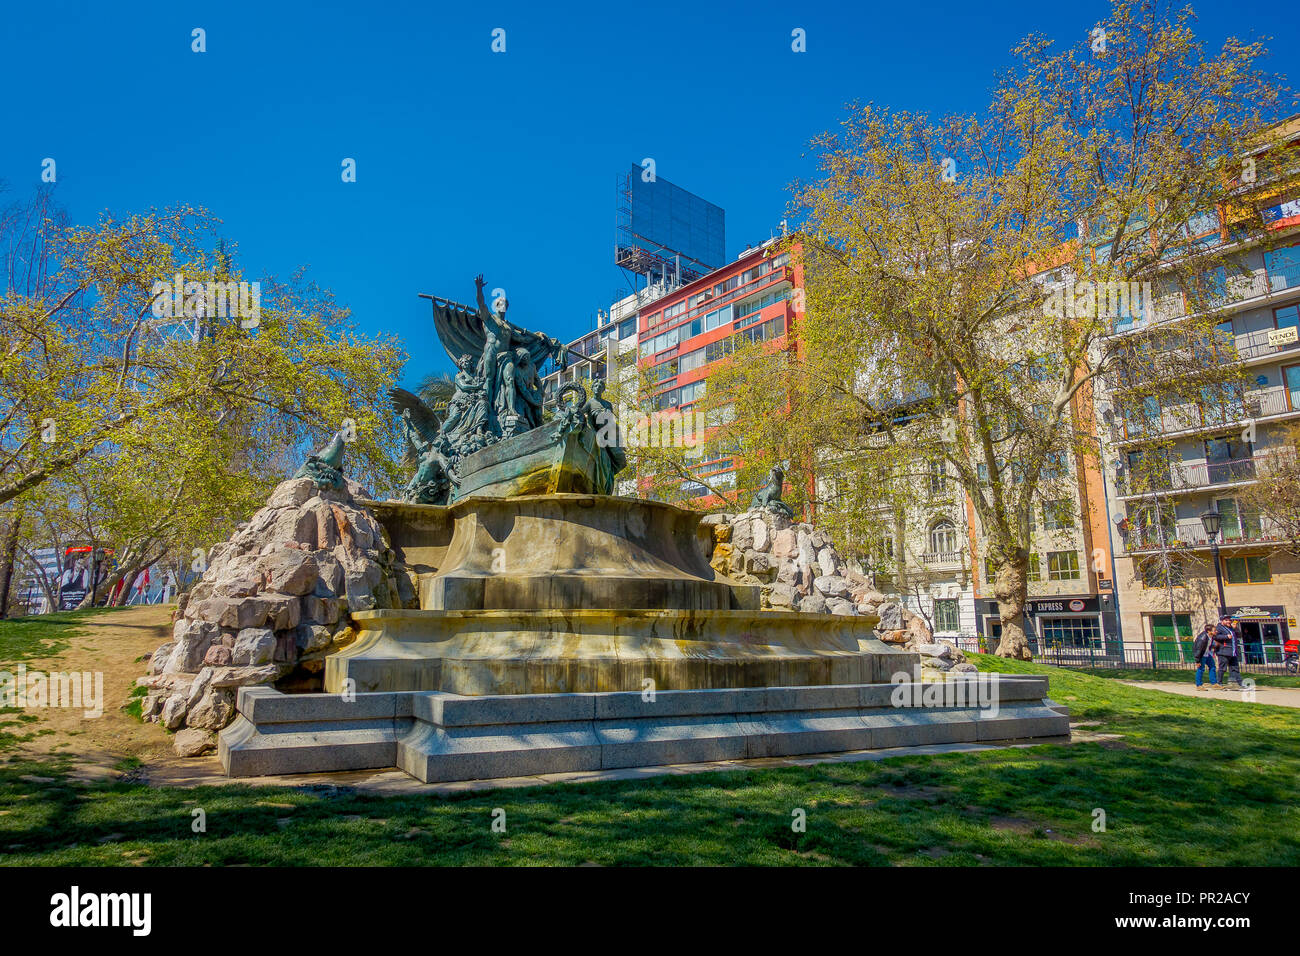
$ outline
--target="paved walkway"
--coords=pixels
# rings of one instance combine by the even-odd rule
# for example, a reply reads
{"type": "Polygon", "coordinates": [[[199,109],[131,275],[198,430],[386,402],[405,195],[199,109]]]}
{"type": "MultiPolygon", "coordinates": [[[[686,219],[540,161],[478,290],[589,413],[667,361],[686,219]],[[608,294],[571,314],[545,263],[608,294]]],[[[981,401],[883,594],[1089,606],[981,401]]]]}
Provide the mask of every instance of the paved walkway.
{"type": "Polygon", "coordinates": [[[1228,690],[1211,689],[1198,691],[1192,683],[1153,681],[1120,681],[1129,686],[1148,689],[1155,689],[1184,696],[1210,699],[1257,703],[1296,708],[1300,708],[1300,688],[1255,686],[1253,700],[1246,694],[1235,688],[1228,690]]]}

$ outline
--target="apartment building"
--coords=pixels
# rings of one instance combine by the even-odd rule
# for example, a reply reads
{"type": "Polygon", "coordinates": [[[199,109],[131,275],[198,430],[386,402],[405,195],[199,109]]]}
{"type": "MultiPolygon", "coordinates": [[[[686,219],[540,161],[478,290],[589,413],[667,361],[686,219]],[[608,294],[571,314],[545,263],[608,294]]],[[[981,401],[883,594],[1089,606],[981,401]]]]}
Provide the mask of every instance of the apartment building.
{"type": "MultiPolygon", "coordinates": [[[[1107,478],[1118,536],[1117,560],[1125,642],[1154,648],[1162,657],[1178,660],[1174,624],[1182,640],[1218,613],[1220,596],[1204,514],[1219,515],[1219,564],[1226,610],[1242,619],[1248,664],[1280,661],[1281,645],[1294,631],[1300,599],[1300,562],[1279,548],[1279,535],[1268,519],[1242,500],[1242,492],[1255,483],[1270,456],[1290,453],[1282,441],[1282,427],[1300,417],[1300,240],[1268,248],[1261,237],[1243,244],[1239,257],[1249,276],[1233,276],[1217,316],[1223,347],[1214,360],[1240,365],[1247,383],[1244,392],[1206,395],[1202,402],[1169,404],[1148,396],[1137,410],[1125,403],[1124,382],[1113,383],[1102,434],[1113,463],[1107,478]],[[1160,441],[1168,474],[1141,487],[1132,478],[1154,442],[1160,441]]],[[[1274,224],[1280,230],[1300,229],[1300,203],[1278,203],[1274,224]]],[[[1120,335],[1141,335],[1144,323],[1138,321],[1116,331],[1120,335]]],[[[1187,308],[1174,301],[1171,314],[1154,320],[1169,321],[1187,308]]]]}
{"type": "MultiPolygon", "coordinates": [[[[1160,397],[1137,374],[1113,376],[1099,400],[1101,437],[1109,465],[1105,470],[1117,550],[1118,584],[1125,644],[1174,662],[1185,658],[1190,635],[1220,612],[1219,580],[1226,610],[1241,620],[1248,664],[1280,662],[1282,644],[1295,634],[1300,598],[1300,562],[1280,547],[1280,531],[1245,498],[1273,456],[1294,453],[1283,440],[1283,429],[1300,419],[1300,205],[1293,182],[1262,182],[1241,200],[1254,205],[1265,225],[1263,234],[1244,235],[1232,212],[1220,210],[1205,214],[1197,240],[1219,245],[1229,257],[1210,277],[1216,294],[1209,302],[1193,303],[1176,294],[1160,299],[1156,312],[1117,323],[1115,336],[1137,337],[1176,323],[1199,307],[1217,322],[1217,341],[1201,358],[1239,370],[1243,388],[1205,390],[1196,401],[1160,397]],[[1210,532],[1216,523],[1219,558],[1217,572],[1210,532]]],[[[1293,119],[1283,126],[1291,131],[1283,151],[1300,145],[1300,121],[1293,119]]]]}
{"type": "MultiPolygon", "coordinates": [[[[773,239],[745,250],[735,260],[640,307],[637,318],[639,356],[643,383],[649,387],[648,404],[651,411],[691,413],[703,397],[711,370],[740,344],[757,341],[774,342],[779,347],[791,347],[792,292],[802,281],[787,252],[779,252],[773,239]]],[[[705,450],[691,467],[701,482],[682,481],[681,493],[704,507],[721,503],[709,488],[725,493],[734,489],[741,449],[714,447],[706,438],[705,450]]]]}

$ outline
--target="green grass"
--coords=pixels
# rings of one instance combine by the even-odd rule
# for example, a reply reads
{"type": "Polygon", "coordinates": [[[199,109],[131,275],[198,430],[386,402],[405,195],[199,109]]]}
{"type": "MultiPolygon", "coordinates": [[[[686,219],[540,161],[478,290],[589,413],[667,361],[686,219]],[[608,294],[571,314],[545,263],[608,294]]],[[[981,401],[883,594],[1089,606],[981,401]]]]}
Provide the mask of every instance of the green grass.
{"type": "MultiPolygon", "coordinates": [[[[1194,683],[1195,667],[1189,666],[1181,668],[1140,669],[1078,668],[1080,672],[1104,678],[1119,680],[1148,681],[1163,681],[1185,683],[1194,683]]],[[[1253,674],[1242,671],[1242,679],[1251,678],[1259,687],[1300,687],[1300,675],[1274,674],[1253,674]]],[[[1208,672],[1204,679],[1208,681],[1208,672]]]]}
{"type": "Polygon", "coordinates": [[[1300,817],[1293,794],[1300,775],[1300,711],[1219,699],[1188,698],[1058,669],[973,655],[980,667],[1050,675],[1052,695],[1093,731],[1122,735],[1118,740],[966,754],[914,755],[876,762],[655,777],[637,781],[511,789],[443,797],[424,795],[383,796],[329,787],[289,788],[228,785],[190,789],[153,788],[134,782],[82,784],[67,777],[68,758],[0,764],[0,863],[16,865],[213,864],[329,865],[574,865],[584,863],[678,865],[1299,865],[1300,817]],[[806,811],[807,832],[792,832],[793,810],[806,811]],[[1094,808],[1106,811],[1106,832],[1093,832],[1094,808]],[[490,828],[496,807],[505,811],[506,833],[490,828]],[[193,833],[194,811],[202,809],[207,832],[193,833]]]}
{"type": "Polygon", "coordinates": [[[56,656],[68,647],[68,640],[77,625],[89,619],[122,610],[118,608],[92,608],[87,610],[60,612],[7,619],[0,622],[0,665],[15,665],[20,662],[29,663],[34,660],[56,656]]]}

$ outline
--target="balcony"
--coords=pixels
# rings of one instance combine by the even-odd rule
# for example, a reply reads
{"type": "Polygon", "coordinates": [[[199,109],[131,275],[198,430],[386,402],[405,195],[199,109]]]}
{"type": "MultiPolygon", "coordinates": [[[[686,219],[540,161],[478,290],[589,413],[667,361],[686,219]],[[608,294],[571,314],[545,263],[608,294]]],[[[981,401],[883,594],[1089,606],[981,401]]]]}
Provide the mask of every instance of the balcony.
{"type": "Polygon", "coordinates": [[[1290,414],[1300,410],[1293,408],[1286,388],[1280,385],[1246,392],[1241,403],[1214,405],[1193,403],[1161,408],[1158,421],[1125,421],[1121,444],[1139,444],[1145,439],[1190,434],[1246,424],[1250,419],[1261,419],[1290,414]]]}
{"type": "Polygon", "coordinates": [[[963,559],[964,551],[937,551],[923,553],[920,558],[925,566],[937,569],[961,569],[964,565],[963,559]]]}
{"type": "MultiPolygon", "coordinates": [[[[1122,536],[1123,552],[1131,555],[1181,549],[1209,549],[1210,545],[1200,518],[1179,518],[1173,528],[1166,528],[1165,543],[1162,549],[1159,532],[1153,528],[1141,528],[1122,536]]],[[[1219,542],[1221,549],[1272,543],[1282,540],[1282,535],[1268,518],[1253,514],[1243,514],[1236,517],[1225,516],[1219,542]]]]}
{"type": "Polygon", "coordinates": [[[1129,476],[1125,474],[1116,477],[1116,486],[1119,497],[1127,499],[1141,497],[1145,494],[1168,495],[1221,486],[1253,482],[1256,478],[1258,466],[1267,455],[1261,454],[1252,457],[1221,461],[1208,461],[1204,460],[1171,462],[1167,480],[1153,483],[1151,487],[1137,491],[1130,490],[1129,476]]]}
{"type": "Polygon", "coordinates": [[[1244,360],[1248,360],[1275,355],[1283,355],[1291,352],[1300,351],[1300,341],[1276,345],[1270,344],[1269,333],[1278,331],[1266,328],[1240,335],[1235,338],[1236,349],[1239,357],[1244,360]]]}

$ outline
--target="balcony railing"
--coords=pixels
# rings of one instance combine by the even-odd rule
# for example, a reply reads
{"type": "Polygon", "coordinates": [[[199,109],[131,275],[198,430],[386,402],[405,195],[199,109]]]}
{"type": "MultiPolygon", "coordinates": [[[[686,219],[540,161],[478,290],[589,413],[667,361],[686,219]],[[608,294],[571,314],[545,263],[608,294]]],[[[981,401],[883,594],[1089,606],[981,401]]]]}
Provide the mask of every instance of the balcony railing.
{"type": "Polygon", "coordinates": [[[1238,482],[1253,481],[1257,475],[1257,467],[1264,455],[1258,455],[1253,457],[1222,461],[1182,461],[1170,463],[1169,474],[1147,477],[1147,486],[1134,490],[1129,474],[1120,475],[1116,480],[1118,494],[1122,497],[1136,496],[1145,492],[1162,493],[1188,491],[1238,482]]]}
{"type": "Polygon", "coordinates": [[[1276,330],[1263,329],[1237,336],[1235,342],[1238,355],[1243,359],[1251,359],[1273,354],[1282,354],[1300,349],[1300,341],[1277,345],[1269,344],[1269,333],[1276,330]]]}
{"type": "MultiPolygon", "coordinates": [[[[1144,552],[1158,551],[1164,549],[1175,550],[1188,547],[1199,548],[1209,546],[1208,537],[1199,518],[1184,518],[1177,520],[1172,528],[1166,528],[1163,545],[1159,531],[1154,528],[1144,528],[1129,532],[1127,536],[1122,536],[1123,550],[1130,554],[1144,552]]],[[[1255,514],[1243,514],[1234,518],[1225,515],[1221,530],[1219,544],[1224,547],[1276,542],[1282,539],[1282,535],[1269,518],[1255,514]]]]}
{"type": "Polygon", "coordinates": [[[1128,421],[1123,429],[1126,441],[1135,441],[1160,435],[1214,428],[1257,418],[1286,414],[1293,411],[1286,388],[1281,385],[1246,392],[1242,402],[1217,405],[1205,405],[1192,403],[1162,408],[1159,421],[1128,421]]]}
{"type": "Polygon", "coordinates": [[[927,552],[922,555],[922,563],[926,565],[960,565],[962,561],[963,551],[939,551],[937,552],[927,552]]]}

